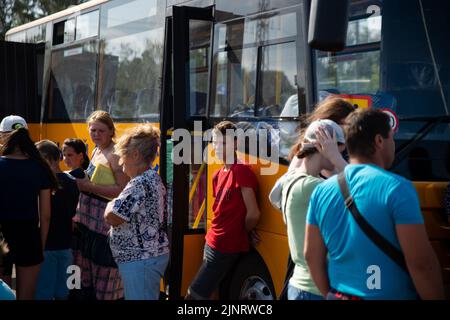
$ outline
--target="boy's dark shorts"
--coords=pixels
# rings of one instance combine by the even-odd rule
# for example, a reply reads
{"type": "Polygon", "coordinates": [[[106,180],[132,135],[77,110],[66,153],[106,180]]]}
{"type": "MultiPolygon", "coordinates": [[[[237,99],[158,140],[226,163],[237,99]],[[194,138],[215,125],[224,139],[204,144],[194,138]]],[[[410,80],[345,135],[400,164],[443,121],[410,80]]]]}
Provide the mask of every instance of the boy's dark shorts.
{"type": "Polygon", "coordinates": [[[27,267],[37,265],[43,262],[44,258],[39,225],[37,221],[1,221],[0,224],[5,241],[7,243],[9,251],[3,258],[4,273],[8,274],[13,263],[14,265],[21,267],[27,267]]]}
{"type": "Polygon", "coordinates": [[[240,255],[240,253],[221,253],[205,244],[203,262],[196,276],[188,289],[188,293],[196,300],[207,300],[211,295],[219,286],[222,280],[233,266],[240,255]]]}

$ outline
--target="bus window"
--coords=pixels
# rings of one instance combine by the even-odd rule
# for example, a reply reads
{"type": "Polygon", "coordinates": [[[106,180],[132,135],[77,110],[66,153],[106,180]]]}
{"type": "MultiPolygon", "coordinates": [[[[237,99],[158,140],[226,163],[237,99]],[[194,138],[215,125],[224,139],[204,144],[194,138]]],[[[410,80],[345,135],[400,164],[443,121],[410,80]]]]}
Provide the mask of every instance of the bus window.
{"type": "Polygon", "coordinates": [[[282,111],[286,108],[284,116],[299,117],[298,107],[294,110],[288,110],[294,108],[289,108],[290,104],[286,104],[290,97],[298,95],[295,81],[297,70],[296,47],[295,42],[285,43],[263,47],[261,73],[261,79],[260,88],[262,97],[261,101],[262,105],[257,109],[257,115],[271,117],[281,116],[282,111]]]}
{"type": "Polygon", "coordinates": [[[97,73],[98,42],[95,40],[79,46],[57,50],[52,52],[51,68],[50,96],[48,100],[48,119],[55,120],[69,121],[84,120],[94,109],[95,93],[97,73]]]}
{"type": "Polygon", "coordinates": [[[156,15],[158,11],[157,6],[158,8],[157,0],[121,0],[117,1],[114,1],[114,4],[108,5],[106,6],[107,10],[105,18],[106,20],[106,28],[113,28],[117,26],[122,25],[151,17],[156,15]]]}
{"type": "Polygon", "coordinates": [[[249,16],[265,11],[270,11],[283,8],[292,7],[297,5],[304,1],[298,0],[275,0],[253,1],[233,0],[215,0],[216,10],[216,17],[217,21],[222,21],[230,18],[230,16],[238,17],[239,16],[249,16]]]}
{"type": "Polygon", "coordinates": [[[210,44],[211,22],[198,20],[190,20],[189,25],[190,55],[189,59],[190,71],[190,115],[195,116],[206,116],[208,83],[209,59],[210,44]]]}
{"type": "Polygon", "coordinates": [[[353,10],[353,19],[357,14],[365,16],[370,15],[368,18],[349,21],[348,25],[347,38],[346,42],[347,46],[351,46],[370,43],[379,42],[381,39],[381,16],[379,11],[380,7],[376,5],[369,5],[365,12],[357,12],[355,7],[353,10]]]}
{"type": "Polygon", "coordinates": [[[98,34],[99,18],[99,10],[94,11],[90,12],[81,15],[77,17],[76,22],[76,40],[79,40],[99,35],[98,34]]]}
{"type": "Polygon", "coordinates": [[[368,93],[373,94],[379,90],[380,81],[379,77],[380,71],[380,51],[370,51],[368,52],[355,53],[333,56],[320,55],[317,60],[318,89],[321,91],[328,91],[331,93],[356,94],[368,93]]]}
{"type": "Polygon", "coordinates": [[[100,31],[101,45],[101,52],[99,70],[99,93],[98,97],[100,108],[107,111],[116,119],[120,119],[149,118],[157,122],[159,118],[160,80],[162,73],[163,43],[164,35],[164,8],[159,1],[138,1],[114,1],[105,4],[102,10],[100,31]],[[155,16],[155,12],[162,13],[155,16]]]}
{"type": "Polygon", "coordinates": [[[279,117],[285,102],[295,93],[296,89],[294,84],[297,71],[296,51],[297,17],[296,9],[289,12],[273,12],[237,20],[216,24],[212,75],[212,83],[213,91],[211,97],[212,117],[279,117]],[[260,83],[257,84],[257,72],[261,72],[260,83]],[[258,66],[258,59],[262,60],[258,66]],[[259,85],[259,96],[257,91],[259,85]],[[256,109],[255,104],[259,104],[256,109]]]}
{"type": "Polygon", "coordinates": [[[26,30],[26,42],[29,43],[35,43],[44,42],[46,39],[46,24],[43,24],[26,30]]]}
{"type": "MultiPolygon", "coordinates": [[[[255,16],[218,23],[215,27],[214,50],[212,65],[211,108],[211,117],[219,117],[240,118],[245,121],[238,122],[246,128],[265,129],[269,132],[269,140],[268,145],[272,150],[276,149],[280,158],[286,158],[290,147],[297,139],[298,122],[294,120],[284,119],[280,121],[279,117],[288,118],[297,118],[305,108],[304,95],[305,74],[299,66],[303,66],[303,55],[298,53],[298,39],[302,34],[302,25],[298,23],[298,17],[301,12],[300,6],[286,11],[265,13],[255,16]]],[[[247,148],[246,144],[246,153],[264,157],[247,148]]]]}
{"type": "Polygon", "coordinates": [[[253,117],[254,113],[256,82],[256,64],[257,48],[245,48],[247,49],[231,50],[217,53],[214,60],[213,69],[213,82],[215,85],[214,99],[212,116],[249,117],[253,117]]]}
{"type": "Polygon", "coordinates": [[[260,16],[258,19],[247,19],[246,21],[243,44],[247,44],[266,42],[295,36],[297,31],[293,26],[296,26],[296,12],[291,12],[289,13],[272,15],[273,13],[260,16]]]}
{"type": "Polygon", "coordinates": [[[381,21],[379,1],[369,1],[359,2],[353,1],[351,7],[350,18],[347,35],[347,49],[341,53],[333,54],[318,52],[316,61],[317,83],[317,87],[319,91],[331,93],[354,94],[375,94],[380,88],[380,51],[381,29],[381,21]]]}
{"type": "Polygon", "coordinates": [[[67,20],[59,22],[54,24],[53,31],[53,45],[57,45],[74,41],[75,37],[75,20],[76,19],[72,18],[67,20]]]}

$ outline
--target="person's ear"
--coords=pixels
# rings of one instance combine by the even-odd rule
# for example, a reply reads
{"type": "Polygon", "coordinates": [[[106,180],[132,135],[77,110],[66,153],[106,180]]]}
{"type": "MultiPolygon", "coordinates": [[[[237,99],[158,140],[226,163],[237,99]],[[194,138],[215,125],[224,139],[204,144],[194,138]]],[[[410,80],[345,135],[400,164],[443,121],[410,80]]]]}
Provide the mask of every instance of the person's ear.
{"type": "Polygon", "coordinates": [[[138,160],[140,155],[140,154],[138,150],[134,149],[132,152],[132,156],[134,160],[138,160]]]}
{"type": "Polygon", "coordinates": [[[377,134],[375,137],[375,147],[378,149],[382,149],[384,145],[384,139],[381,134],[377,134]]]}

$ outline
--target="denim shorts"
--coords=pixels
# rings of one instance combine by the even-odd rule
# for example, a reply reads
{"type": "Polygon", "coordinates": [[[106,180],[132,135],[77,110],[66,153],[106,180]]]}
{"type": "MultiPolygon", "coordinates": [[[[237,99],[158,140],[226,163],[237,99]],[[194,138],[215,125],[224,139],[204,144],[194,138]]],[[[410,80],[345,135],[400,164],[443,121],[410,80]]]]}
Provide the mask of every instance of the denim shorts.
{"type": "Polygon", "coordinates": [[[67,280],[69,275],[67,272],[68,267],[73,264],[73,256],[71,248],[64,250],[48,250],[44,251],[44,261],[41,266],[38,279],[35,296],[37,300],[42,300],[65,299],[68,297],[69,291],[67,284],[67,280]]]}
{"type": "Polygon", "coordinates": [[[141,260],[124,263],[118,263],[119,272],[122,278],[124,286],[124,292],[125,300],[158,300],[160,293],[160,281],[163,276],[169,261],[169,254],[165,254],[163,255],[142,260],[141,260]]]}
{"type": "Polygon", "coordinates": [[[324,300],[323,296],[318,295],[299,289],[295,287],[290,284],[288,284],[288,300],[324,300]]]}
{"type": "Polygon", "coordinates": [[[205,244],[203,262],[196,276],[188,289],[188,293],[196,300],[207,300],[211,295],[219,286],[222,280],[234,265],[240,254],[238,253],[221,253],[205,244]]]}

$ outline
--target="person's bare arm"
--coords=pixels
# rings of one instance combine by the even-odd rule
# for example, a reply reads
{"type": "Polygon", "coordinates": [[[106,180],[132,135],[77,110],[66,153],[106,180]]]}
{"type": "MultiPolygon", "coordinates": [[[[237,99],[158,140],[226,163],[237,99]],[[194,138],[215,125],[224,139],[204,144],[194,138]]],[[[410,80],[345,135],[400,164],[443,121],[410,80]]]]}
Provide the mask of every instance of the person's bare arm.
{"type": "Polygon", "coordinates": [[[247,212],[245,220],[245,227],[247,231],[252,231],[256,226],[259,221],[260,215],[260,211],[257,202],[255,193],[253,189],[248,187],[241,187],[241,190],[243,198],[246,208],[247,212]]]}
{"type": "Polygon", "coordinates": [[[435,253],[429,241],[424,225],[420,224],[397,224],[396,229],[397,235],[411,276],[416,289],[421,299],[427,300],[430,299],[444,299],[445,297],[442,278],[441,269],[435,253]]]}
{"type": "Polygon", "coordinates": [[[105,210],[104,217],[106,223],[112,226],[117,226],[122,224],[126,222],[126,220],[125,220],[113,213],[112,209],[114,204],[114,201],[110,201],[112,202],[109,202],[105,210]]]}
{"type": "Polygon", "coordinates": [[[329,280],[327,270],[327,249],[323,241],[320,231],[318,227],[307,223],[306,226],[305,239],[304,252],[304,256],[307,263],[313,280],[319,290],[325,298],[330,288],[329,280]]]}
{"type": "Polygon", "coordinates": [[[44,189],[39,191],[39,208],[40,228],[42,247],[44,251],[45,246],[49,229],[50,222],[51,216],[51,189],[44,189]]]}

